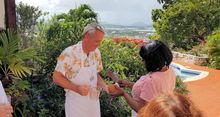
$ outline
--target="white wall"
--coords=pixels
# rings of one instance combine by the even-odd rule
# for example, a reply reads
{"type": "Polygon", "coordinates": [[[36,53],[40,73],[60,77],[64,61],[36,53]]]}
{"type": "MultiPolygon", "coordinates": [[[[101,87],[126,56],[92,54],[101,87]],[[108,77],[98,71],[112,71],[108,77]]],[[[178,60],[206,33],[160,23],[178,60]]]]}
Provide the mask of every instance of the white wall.
{"type": "Polygon", "coordinates": [[[5,29],[5,13],[4,0],[0,0],[0,29],[5,29]]]}

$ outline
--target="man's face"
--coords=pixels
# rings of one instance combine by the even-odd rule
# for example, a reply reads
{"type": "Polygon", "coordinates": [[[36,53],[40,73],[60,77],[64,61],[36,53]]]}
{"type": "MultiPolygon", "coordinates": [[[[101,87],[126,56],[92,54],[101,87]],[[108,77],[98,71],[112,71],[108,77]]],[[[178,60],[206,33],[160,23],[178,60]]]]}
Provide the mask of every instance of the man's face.
{"type": "Polygon", "coordinates": [[[94,35],[90,36],[89,35],[88,44],[90,51],[94,51],[95,49],[99,47],[103,39],[104,35],[104,33],[98,30],[96,30],[94,35]]]}

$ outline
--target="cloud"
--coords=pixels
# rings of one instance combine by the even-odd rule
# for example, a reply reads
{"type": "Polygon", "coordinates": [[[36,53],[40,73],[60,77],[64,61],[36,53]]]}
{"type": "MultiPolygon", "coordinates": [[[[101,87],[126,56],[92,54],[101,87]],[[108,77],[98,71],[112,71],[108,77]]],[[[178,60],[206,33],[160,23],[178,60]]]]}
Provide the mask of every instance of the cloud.
{"type": "Polygon", "coordinates": [[[94,11],[98,13],[99,18],[102,22],[106,22],[115,24],[128,25],[132,24],[136,22],[143,22],[147,24],[151,24],[152,23],[151,18],[151,10],[157,8],[161,8],[161,5],[158,4],[156,0],[16,0],[16,4],[17,3],[21,1],[28,4],[32,5],[37,6],[44,11],[47,11],[51,13],[49,14],[56,14],[64,12],[68,12],[69,9],[71,9],[75,8],[81,4],[88,4],[92,7],[94,11]]]}
{"type": "Polygon", "coordinates": [[[57,12],[56,7],[59,6],[60,2],[60,0],[16,0],[16,4],[18,4],[20,2],[27,3],[25,4],[31,5],[37,7],[39,7],[41,10],[46,11],[52,13],[56,12],[56,10],[57,12]]]}

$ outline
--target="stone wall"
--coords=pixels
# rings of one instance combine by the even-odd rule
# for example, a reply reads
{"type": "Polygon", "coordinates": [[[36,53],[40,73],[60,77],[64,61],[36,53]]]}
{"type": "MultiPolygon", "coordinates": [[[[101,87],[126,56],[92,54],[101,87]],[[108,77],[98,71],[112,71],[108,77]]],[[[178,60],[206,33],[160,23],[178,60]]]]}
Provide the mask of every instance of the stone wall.
{"type": "Polygon", "coordinates": [[[184,62],[197,65],[206,64],[208,61],[208,56],[206,55],[201,56],[203,57],[197,56],[196,56],[188,54],[181,53],[173,51],[172,50],[173,56],[173,60],[181,61],[184,62]]]}

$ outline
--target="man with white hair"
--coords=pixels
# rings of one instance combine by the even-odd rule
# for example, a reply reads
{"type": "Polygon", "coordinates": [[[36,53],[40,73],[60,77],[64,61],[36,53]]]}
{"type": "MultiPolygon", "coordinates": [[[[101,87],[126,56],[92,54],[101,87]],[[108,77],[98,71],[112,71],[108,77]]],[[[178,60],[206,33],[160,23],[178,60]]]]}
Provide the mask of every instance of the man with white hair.
{"type": "Polygon", "coordinates": [[[92,23],[87,25],[84,29],[83,35],[84,35],[82,42],[81,41],[75,45],[68,47],[62,52],[58,58],[58,60],[53,76],[53,81],[58,85],[65,89],[66,93],[65,106],[65,111],[66,117],[100,117],[100,112],[99,95],[100,89],[104,90],[104,91],[108,92],[107,86],[99,74],[102,69],[102,65],[101,56],[100,52],[98,48],[103,39],[104,35],[104,31],[101,26],[95,23],[92,23]]]}

